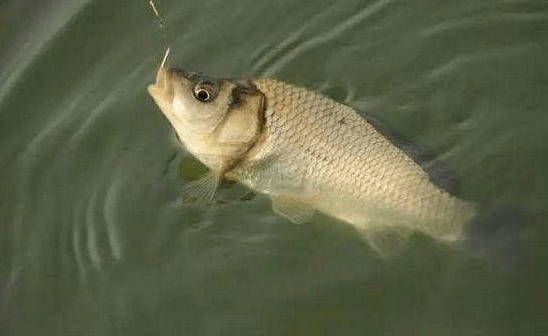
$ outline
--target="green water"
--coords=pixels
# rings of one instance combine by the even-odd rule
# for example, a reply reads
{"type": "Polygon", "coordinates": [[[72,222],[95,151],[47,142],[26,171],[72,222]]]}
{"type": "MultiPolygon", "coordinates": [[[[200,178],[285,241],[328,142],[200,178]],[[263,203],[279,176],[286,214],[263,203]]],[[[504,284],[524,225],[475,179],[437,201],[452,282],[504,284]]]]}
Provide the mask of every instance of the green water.
{"type": "Polygon", "coordinates": [[[157,1],[165,22],[165,35],[171,48],[170,64],[219,76],[270,76],[321,91],[328,96],[375,112],[416,142],[433,147],[461,176],[461,195],[472,200],[490,200],[498,205],[526,208],[538,219],[524,222],[525,243],[510,264],[500,255],[488,261],[437,244],[423,236],[415,235],[406,254],[385,261],[376,256],[350,226],[318,214],[310,224],[294,225],[272,213],[270,201],[261,195],[247,202],[233,201],[215,205],[182,204],[182,165],[188,174],[199,169],[178,144],[168,123],[145,92],[166,49],[158,23],[146,1],[3,0],[0,9],[0,335],[548,335],[548,236],[543,220],[548,204],[548,2],[487,0],[441,1],[428,0],[392,1],[157,1]]]}

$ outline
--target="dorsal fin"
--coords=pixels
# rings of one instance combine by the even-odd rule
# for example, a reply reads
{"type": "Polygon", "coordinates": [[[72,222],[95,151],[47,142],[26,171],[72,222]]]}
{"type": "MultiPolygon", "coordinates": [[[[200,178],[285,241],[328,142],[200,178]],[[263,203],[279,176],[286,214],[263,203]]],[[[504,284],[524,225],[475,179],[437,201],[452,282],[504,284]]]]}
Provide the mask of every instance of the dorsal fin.
{"type": "Polygon", "coordinates": [[[431,182],[441,189],[453,195],[458,194],[459,184],[458,177],[455,171],[445,162],[438,160],[435,152],[423,146],[418,145],[411,141],[398,131],[390,127],[378,117],[362,110],[357,110],[358,113],[381,134],[393,144],[403,151],[418,164],[422,167],[429,177],[431,182]]]}

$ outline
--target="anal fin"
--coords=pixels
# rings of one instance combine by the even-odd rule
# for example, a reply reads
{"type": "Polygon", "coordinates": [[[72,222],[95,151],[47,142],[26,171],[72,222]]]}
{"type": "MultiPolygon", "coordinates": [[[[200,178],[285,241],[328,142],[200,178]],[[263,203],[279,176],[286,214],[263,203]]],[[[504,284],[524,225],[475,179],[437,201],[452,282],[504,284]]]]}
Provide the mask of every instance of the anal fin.
{"type": "Polygon", "coordinates": [[[273,211],[279,214],[294,223],[299,224],[303,223],[311,219],[315,211],[315,209],[308,203],[297,197],[285,196],[272,196],[273,207],[273,211]]]}
{"type": "Polygon", "coordinates": [[[368,228],[364,233],[365,238],[372,248],[383,257],[386,258],[401,254],[407,249],[409,238],[412,232],[413,231],[402,227],[374,227],[372,228],[368,228]]]}

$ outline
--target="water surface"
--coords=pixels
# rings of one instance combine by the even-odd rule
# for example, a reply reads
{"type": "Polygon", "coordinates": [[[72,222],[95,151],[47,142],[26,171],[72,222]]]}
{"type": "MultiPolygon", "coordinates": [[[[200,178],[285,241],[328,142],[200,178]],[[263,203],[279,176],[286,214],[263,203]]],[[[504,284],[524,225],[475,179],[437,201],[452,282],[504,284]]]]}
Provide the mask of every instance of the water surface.
{"type": "Polygon", "coordinates": [[[146,1],[41,1],[13,0],[0,3],[0,325],[3,335],[511,335],[542,335],[548,333],[547,273],[548,241],[543,215],[548,207],[548,4],[543,1],[468,0],[455,2],[426,0],[328,1],[163,1],[156,3],[164,16],[165,38],[146,1]],[[525,248],[513,250],[515,259],[505,264],[503,254],[494,263],[440,245],[426,237],[416,234],[407,253],[386,262],[375,255],[351,227],[320,214],[305,225],[294,225],[272,213],[270,201],[261,195],[247,202],[233,201],[215,205],[181,204],[184,181],[204,170],[178,145],[174,133],[145,91],[165,50],[166,42],[171,46],[170,64],[219,76],[270,76],[320,91],[333,98],[376,113],[414,141],[433,148],[461,177],[461,197],[527,210],[531,215],[523,218],[525,248]]]}

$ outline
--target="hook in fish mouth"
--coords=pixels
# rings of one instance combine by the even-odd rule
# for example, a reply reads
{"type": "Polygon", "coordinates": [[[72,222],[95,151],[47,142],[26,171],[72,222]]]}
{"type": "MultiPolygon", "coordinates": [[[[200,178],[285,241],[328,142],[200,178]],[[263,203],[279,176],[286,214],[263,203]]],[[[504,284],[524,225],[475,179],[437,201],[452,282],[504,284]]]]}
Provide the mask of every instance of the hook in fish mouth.
{"type": "MultiPolygon", "coordinates": [[[[170,48],[167,48],[165,54],[156,74],[156,83],[152,85],[154,85],[159,89],[164,90],[164,91],[168,89],[169,79],[169,75],[171,71],[171,68],[165,66],[168,56],[170,52],[170,48]]],[[[157,13],[153,3],[151,2],[150,1],[152,7],[153,6],[154,11],[157,13]]],[[[150,85],[149,87],[149,93],[150,91],[150,85]]]]}
{"type": "Polygon", "coordinates": [[[172,73],[171,68],[165,67],[160,67],[156,74],[156,82],[148,86],[147,89],[150,95],[161,108],[162,112],[170,108],[174,98],[175,94],[174,89],[174,85],[175,79],[172,73]]]}
{"type": "Polygon", "coordinates": [[[148,90],[152,97],[156,99],[160,97],[165,100],[169,102],[173,101],[174,95],[174,83],[177,79],[182,77],[187,79],[193,75],[187,73],[182,70],[176,68],[164,67],[160,67],[156,74],[156,79],[155,83],[148,86],[148,90]]]}
{"type": "Polygon", "coordinates": [[[170,85],[170,68],[162,67],[160,67],[157,72],[156,77],[156,82],[152,85],[161,90],[166,91],[169,89],[170,85]]]}
{"type": "Polygon", "coordinates": [[[158,68],[156,75],[156,81],[153,85],[160,89],[168,90],[171,83],[174,79],[180,78],[184,78],[188,80],[193,81],[198,78],[204,77],[204,75],[200,73],[192,72],[188,72],[179,68],[165,67],[163,66],[158,68]]]}

